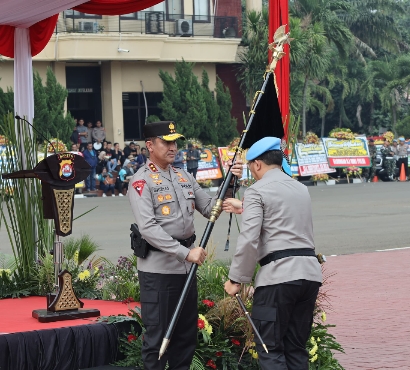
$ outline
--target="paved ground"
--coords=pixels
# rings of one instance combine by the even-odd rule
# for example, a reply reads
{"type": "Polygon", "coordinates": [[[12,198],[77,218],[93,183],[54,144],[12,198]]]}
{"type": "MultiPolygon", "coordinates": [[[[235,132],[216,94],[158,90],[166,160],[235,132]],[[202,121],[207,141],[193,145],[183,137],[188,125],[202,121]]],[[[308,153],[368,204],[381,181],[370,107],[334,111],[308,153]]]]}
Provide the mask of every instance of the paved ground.
{"type": "MultiPolygon", "coordinates": [[[[351,184],[321,187],[309,187],[312,201],[316,249],[326,255],[343,254],[374,251],[380,249],[410,246],[405,232],[410,222],[410,183],[380,183],[351,184]]],[[[100,254],[115,262],[122,255],[127,255],[131,252],[129,238],[129,226],[134,221],[127,197],[106,197],[101,198],[75,199],[74,215],[77,216],[97,206],[97,208],[74,222],[73,236],[77,237],[83,234],[89,234],[100,246],[100,254]]],[[[215,225],[211,238],[211,243],[216,249],[216,256],[221,259],[229,259],[233,253],[238,233],[238,229],[234,217],[232,225],[230,242],[231,248],[229,252],[224,252],[229,215],[223,213],[215,225]]],[[[0,231],[0,252],[11,254],[11,250],[6,231],[3,227],[0,231]]],[[[207,220],[197,213],[195,223],[198,236],[202,236],[207,220]]]]}
{"type": "Polygon", "coordinates": [[[410,249],[348,255],[327,258],[326,269],[329,274],[335,274],[330,280],[330,284],[325,288],[330,291],[333,311],[327,314],[328,323],[337,325],[331,331],[347,352],[336,356],[346,370],[384,370],[388,369],[403,370],[410,370],[410,249]]]}

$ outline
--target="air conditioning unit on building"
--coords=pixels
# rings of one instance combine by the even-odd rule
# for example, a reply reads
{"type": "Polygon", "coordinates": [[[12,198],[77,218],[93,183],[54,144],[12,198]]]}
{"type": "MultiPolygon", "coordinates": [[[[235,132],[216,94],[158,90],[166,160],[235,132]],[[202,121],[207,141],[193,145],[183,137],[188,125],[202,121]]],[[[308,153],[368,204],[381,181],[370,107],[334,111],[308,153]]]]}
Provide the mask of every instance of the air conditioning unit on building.
{"type": "Polygon", "coordinates": [[[145,33],[148,34],[159,34],[164,33],[164,12],[160,12],[154,11],[156,12],[149,12],[145,13],[145,33]]]}
{"type": "Polygon", "coordinates": [[[79,31],[83,32],[96,33],[97,31],[98,26],[97,22],[87,22],[81,21],[78,23],[79,27],[79,31]]]}
{"type": "Polygon", "coordinates": [[[179,19],[177,20],[176,21],[176,35],[178,35],[182,37],[184,36],[188,37],[193,35],[193,31],[192,20],[183,19],[179,19]]]}

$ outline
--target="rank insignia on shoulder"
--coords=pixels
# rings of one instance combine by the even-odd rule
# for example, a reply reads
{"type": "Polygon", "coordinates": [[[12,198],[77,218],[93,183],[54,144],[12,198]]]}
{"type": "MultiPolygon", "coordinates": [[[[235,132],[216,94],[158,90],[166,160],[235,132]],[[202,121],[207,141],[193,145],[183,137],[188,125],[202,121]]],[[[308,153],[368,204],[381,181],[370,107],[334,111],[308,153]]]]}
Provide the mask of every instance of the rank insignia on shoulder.
{"type": "Polygon", "coordinates": [[[166,200],[171,200],[172,199],[172,195],[170,194],[166,194],[165,197],[166,200]]]}
{"type": "Polygon", "coordinates": [[[164,200],[164,196],[160,194],[160,195],[157,196],[158,201],[161,202],[164,200]]]}
{"type": "Polygon", "coordinates": [[[132,187],[136,190],[139,196],[141,196],[144,186],[146,183],[146,181],[144,180],[138,180],[132,183],[132,187]]]}
{"type": "Polygon", "coordinates": [[[182,177],[182,174],[178,172],[176,173],[178,177],[182,177]]]}
{"type": "Polygon", "coordinates": [[[163,215],[166,216],[170,215],[171,211],[170,207],[165,205],[165,206],[162,207],[162,211],[161,209],[163,215]]]}
{"type": "Polygon", "coordinates": [[[153,179],[159,179],[159,176],[161,175],[157,174],[150,174],[149,176],[153,179]]]}
{"type": "Polygon", "coordinates": [[[158,172],[158,170],[154,164],[155,163],[150,162],[148,165],[148,166],[152,172],[158,172]]]}
{"type": "Polygon", "coordinates": [[[179,177],[179,182],[185,182],[183,183],[188,182],[188,180],[182,177],[180,179],[179,177]]]}

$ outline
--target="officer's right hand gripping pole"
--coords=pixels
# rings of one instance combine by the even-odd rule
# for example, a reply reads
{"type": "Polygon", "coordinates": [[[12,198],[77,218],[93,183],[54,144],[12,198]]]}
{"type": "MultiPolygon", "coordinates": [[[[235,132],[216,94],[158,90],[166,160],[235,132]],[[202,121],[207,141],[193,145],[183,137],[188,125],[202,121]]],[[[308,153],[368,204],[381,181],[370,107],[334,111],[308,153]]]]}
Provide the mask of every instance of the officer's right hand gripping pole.
{"type": "MultiPolygon", "coordinates": [[[[270,77],[276,67],[276,63],[284,56],[283,49],[283,45],[289,42],[289,35],[283,33],[285,26],[281,26],[275,33],[274,39],[274,43],[270,44],[269,48],[273,50],[273,60],[267,72],[265,73],[264,80],[261,90],[256,92],[254,102],[248,122],[245,129],[242,133],[239,143],[232,161],[234,165],[237,155],[241,155],[246,135],[250,128],[255,115],[255,110],[264,93],[270,77]],[[280,33],[280,41],[278,36],[280,33]]],[[[180,297],[162,342],[159,353],[159,360],[165,352],[169,344],[172,335],[180,315],[198,268],[198,264],[192,264],[180,297]]],[[[215,205],[212,209],[211,214],[200,242],[199,246],[205,249],[216,221],[221,213],[223,200],[229,187],[233,175],[231,171],[231,166],[223,183],[215,205]]]]}

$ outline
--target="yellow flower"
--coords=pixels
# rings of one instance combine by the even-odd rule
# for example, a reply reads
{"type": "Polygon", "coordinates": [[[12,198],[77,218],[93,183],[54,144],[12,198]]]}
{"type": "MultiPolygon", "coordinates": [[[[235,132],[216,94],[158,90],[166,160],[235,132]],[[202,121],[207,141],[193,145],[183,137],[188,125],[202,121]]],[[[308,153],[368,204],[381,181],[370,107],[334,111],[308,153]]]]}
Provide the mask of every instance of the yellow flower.
{"type": "Polygon", "coordinates": [[[84,273],[83,271],[85,278],[91,277],[89,276],[91,275],[89,270],[84,270],[84,273]]]}
{"type": "Polygon", "coordinates": [[[309,350],[309,355],[311,356],[315,355],[318,349],[318,347],[316,343],[310,351],[309,350]]]}
{"type": "Polygon", "coordinates": [[[321,341],[319,337],[317,338],[317,342],[320,342],[321,341]]]}
{"type": "Polygon", "coordinates": [[[74,257],[73,258],[75,263],[78,264],[78,261],[79,253],[77,250],[74,254],[74,257]]]}
{"type": "Polygon", "coordinates": [[[0,275],[3,271],[7,274],[10,275],[11,274],[11,270],[9,269],[0,269],[0,275]]]}
{"type": "Polygon", "coordinates": [[[314,337],[312,336],[310,340],[310,343],[313,345],[317,344],[316,343],[316,341],[314,337]]]}
{"type": "Polygon", "coordinates": [[[80,272],[78,275],[78,277],[82,282],[85,278],[85,276],[84,272],[80,272]]]}
{"type": "Polygon", "coordinates": [[[98,267],[94,267],[94,273],[97,274],[99,273],[99,268],[98,267]]]}
{"type": "Polygon", "coordinates": [[[213,329],[211,325],[210,325],[208,321],[205,317],[204,315],[200,314],[199,314],[198,318],[204,321],[204,325],[205,325],[203,330],[205,330],[210,336],[213,332],[213,329]]]}
{"type": "Polygon", "coordinates": [[[316,353],[309,361],[313,363],[314,362],[317,360],[318,356],[316,353]]]}
{"type": "Polygon", "coordinates": [[[248,351],[254,359],[258,359],[258,354],[256,350],[250,349],[248,350],[250,351],[248,351]]]}
{"type": "Polygon", "coordinates": [[[323,311],[321,315],[322,321],[325,322],[327,318],[326,315],[325,311],[323,311]]]}

